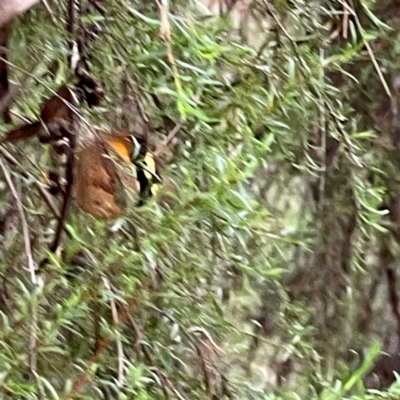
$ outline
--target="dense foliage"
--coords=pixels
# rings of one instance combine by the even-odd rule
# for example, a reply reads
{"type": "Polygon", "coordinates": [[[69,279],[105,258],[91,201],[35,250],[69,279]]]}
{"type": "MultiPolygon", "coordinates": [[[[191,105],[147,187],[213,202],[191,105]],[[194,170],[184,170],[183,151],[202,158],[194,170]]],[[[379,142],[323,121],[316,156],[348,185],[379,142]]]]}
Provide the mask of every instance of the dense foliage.
{"type": "MultiPolygon", "coordinates": [[[[400,16],[395,0],[254,1],[247,9],[246,2],[225,2],[233,8],[215,16],[203,14],[190,1],[154,2],[104,0],[101,7],[90,7],[95,2],[80,0],[76,35],[86,35],[81,55],[106,91],[101,107],[82,107],[82,119],[106,128],[133,129],[144,122],[154,144],[168,140],[162,171],[164,183],[159,194],[140,209],[132,205],[118,221],[97,221],[71,203],[60,252],[49,252],[59,218],[43,198],[44,174],[55,162],[51,150],[34,138],[15,145],[2,145],[0,201],[2,242],[0,256],[1,275],[0,386],[2,398],[45,399],[154,399],[163,398],[192,399],[399,399],[400,385],[392,371],[400,367],[399,348],[400,322],[396,261],[400,234],[398,167],[399,153],[397,92],[399,88],[398,65],[400,16]],[[232,27],[232,13],[242,9],[238,25],[232,27]],[[388,352],[392,357],[381,357],[380,350],[388,352]],[[49,262],[39,268],[40,261],[47,257],[49,262]]],[[[0,123],[2,135],[25,118],[36,118],[44,100],[63,83],[72,80],[68,66],[67,2],[53,0],[26,13],[14,26],[9,55],[12,84],[21,89],[12,110],[14,125],[0,123]]],[[[49,204],[61,207],[62,197],[54,197],[49,204]]]]}

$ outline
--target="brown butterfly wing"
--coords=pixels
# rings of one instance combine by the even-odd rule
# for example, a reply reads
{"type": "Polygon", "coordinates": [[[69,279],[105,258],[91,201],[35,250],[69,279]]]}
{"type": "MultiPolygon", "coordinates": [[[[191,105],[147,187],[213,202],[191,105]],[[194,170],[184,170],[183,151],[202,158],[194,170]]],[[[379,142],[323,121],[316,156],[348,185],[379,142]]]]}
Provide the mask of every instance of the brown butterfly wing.
{"type": "Polygon", "coordinates": [[[126,205],[126,197],[124,191],[124,186],[119,175],[116,165],[113,160],[108,157],[108,153],[104,143],[97,141],[82,148],[77,154],[78,158],[76,177],[77,203],[83,210],[89,213],[98,219],[102,219],[115,218],[121,215],[126,205]]]}

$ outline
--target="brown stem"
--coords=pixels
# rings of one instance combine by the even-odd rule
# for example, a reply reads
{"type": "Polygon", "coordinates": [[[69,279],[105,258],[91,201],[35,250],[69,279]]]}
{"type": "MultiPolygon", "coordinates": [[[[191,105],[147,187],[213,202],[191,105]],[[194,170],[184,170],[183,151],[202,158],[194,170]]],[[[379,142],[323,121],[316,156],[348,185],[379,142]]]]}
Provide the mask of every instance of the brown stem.
{"type": "Polygon", "coordinates": [[[51,252],[56,252],[60,244],[61,240],[62,233],[67,219],[69,206],[71,199],[74,180],[75,156],[74,152],[76,144],[76,138],[74,133],[66,130],[65,128],[61,127],[61,129],[65,135],[64,137],[68,138],[70,142],[70,146],[68,150],[67,157],[68,157],[67,162],[65,176],[67,184],[63,193],[63,202],[60,219],[59,220],[54,240],[50,248],[51,252]]]}
{"type": "MultiPolygon", "coordinates": [[[[0,101],[7,97],[9,91],[8,70],[8,66],[7,62],[1,59],[7,60],[7,52],[8,39],[11,33],[11,28],[12,24],[10,23],[0,27],[0,101]]],[[[2,113],[5,123],[11,123],[11,119],[9,106],[7,105],[2,108],[2,113]]]]}
{"type": "MultiPolygon", "coordinates": [[[[84,384],[88,381],[93,365],[97,363],[102,355],[107,349],[112,341],[112,337],[104,337],[99,340],[99,343],[95,352],[88,362],[87,367],[77,378],[74,382],[71,389],[67,394],[62,397],[62,400],[67,400],[79,397],[80,393],[84,384]]],[[[128,319],[132,313],[137,307],[139,303],[138,298],[138,291],[144,290],[149,286],[151,282],[151,278],[146,278],[143,284],[141,284],[129,303],[124,307],[120,310],[118,324],[116,324],[115,328],[121,327],[128,319]]]]}

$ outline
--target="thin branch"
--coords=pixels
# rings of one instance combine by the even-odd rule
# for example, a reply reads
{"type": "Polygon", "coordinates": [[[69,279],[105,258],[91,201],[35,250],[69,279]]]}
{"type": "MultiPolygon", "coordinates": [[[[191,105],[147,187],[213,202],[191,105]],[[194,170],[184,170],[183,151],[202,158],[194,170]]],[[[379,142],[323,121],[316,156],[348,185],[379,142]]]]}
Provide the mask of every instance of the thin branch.
{"type": "Polygon", "coordinates": [[[89,0],[89,2],[101,15],[105,16],[107,14],[107,10],[103,5],[99,4],[99,2],[95,0],[89,0]]]}
{"type": "Polygon", "coordinates": [[[67,41],[69,49],[68,60],[68,64],[69,68],[70,68],[72,72],[74,69],[72,65],[73,58],[74,48],[75,43],[73,39],[74,35],[75,23],[75,0],[68,0],[68,9],[66,19],[66,30],[69,35],[68,41],[67,41]]]}
{"type": "MultiPolygon", "coordinates": [[[[204,380],[206,386],[208,391],[210,391],[211,387],[210,367],[209,366],[210,360],[207,360],[204,353],[200,347],[198,342],[203,343],[204,347],[210,347],[210,343],[214,351],[221,352],[222,350],[215,342],[211,336],[204,328],[200,328],[197,332],[201,332],[206,338],[209,343],[208,345],[201,339],[198,338],[194,339],[192,334],[183,326],[179,324],[180,328],[193,347],[200,358],[201,363],[203,372],[204,380]]],[[[148,305],[153,309],[160,313],[168,319],[174,324],[178,324],[177,320],[169,314],[158,308],[152,305],[148,305]]],[[[222,373],[218,371],[219,375],[225,379],[226,379],[222,373]]],[[[227,387],[225,387],[223,392],[228,392],[227,387]]]]}
{"type": "Polygon", "coordinates": [[[160,380],[162,389],[165,397],[169,400],[169,393],[165,379],[167,378],[165,376],[155,364],[153,359],[147,347],[143,342],[143,335],[135,321],[132,316],[129,316],[129,320],[135,332],[135,334],[141,350],[145,358],[147,364],[152,366],[154,368],[157,375],[160,380]]]}
{"type": "Polygon", "coordinates": [[[60,245],[61,240],[61,236],[64,229],[68,214],[69,205],[72,197],[72,193],[74,180],[75,156],[76,138],[74,132],[69,131],[61,127],[62,131],[64,131],[65,137],[69,139],[69,147],[67,150],[67,162],[65,172],[66,185],[65,189],[63,193],[63,201],[61,213],[58,224],[57,229],[54,240],[50,248],[51,251],[55,253],[60,245]]]}
{"type": "Polygon", "coordinates": [[[392,95],[388,85],[385,79],[373,52],[368,42],[364,36],[365,32],[361,24],[357,14],[354,10],[354,5],[352,1],[353,0],[349,0],[351,7],[344,1],[343,6],[353,15],[358,29],[362,37],[365,47],[366,47],[371,60],[379,77],[383,87],[388,97],[391,99],[392,95]]]}
{"type": "Polygon", "coordinates": [[[160,19],[161,25],[160,32],[163,39],[166,45],[167,51],[168,60],[171,66],[174,78],[176,88],[178,93],[182,92],[182,87],[179,72],[175,60],[173,53],[172,42],[172,38],[171,27],[168,15],[169,9],[168,0],[157,0],[158,5],[160,10],[160,19]]]}
{"type": "Polygon", "coordinates": [[[342,27],[343,37],[346,41],[348,37],[349,20],[349,16],[350,14],[348,9],[343,5],[343,14],[342,27]]]}
{"type": "Polygon", "coordinates": [[[10,113],[15,116],[21,121],[27,124],[31,123],[32,121],[28,118],[27,118],[14,110],[11,110],[10,113]]]}
{"type": "MultiPolygon", "coordinates": [[[[60,218],[60,214],[52,199],[52,197],[48,191],[44,188],[42,183],[35,179],[35,184],[38,189],[41,196],[52,212],[56,218],[60,218]]],[[[23,166],[0,144],[0,154],[12,165],[18,168],[20,174],[26,179],[30,178],[31,174],[27,172],[23,166]]]]}
{"type": "MultiPolygon", "coordinates": [[[[37,285],[36,269],[33,258],[29,234],[29,230],[23,207],[21,200],[13,183],[8,169],[6,167],[2,159],[0,157],[0,166],[3,171],[6,180],[16,203],[20,218],[22,227],[25,249],[25,253],[27,260],[32,284],[35,286],[37,285]]],[[[30,365],[31,371],[34,376],[37,376],[36,370],[37,368],[37,355],[36,351],[37,345],[37,338],[36,336],[38,327],[37,320],[37,308],[33,306],[32,315],[32,323],[29,343],[30,355],[30,365]]]]}
{"type": "MultiPolygon", "coordinates": [[[[124,353],[123,344],[122,344],[120,332],[117,329],[116,334],[117,339],[116,340],[118,352],[118,375],[117,384],[119,388],[123,387],[125,382],[124,369],[125,358],[124,353]]],[[[115,326],[119,326],[119,317],[115,301],[111,298],[110,303],[113,320],[115,326]]],[[[104,285],[110,292],[112,291],[110,283],[107,278],[103,278],[104,285]]]]}
{"type": "Polygon", "coordinates": [[[56,25],[57,23],[57,19],[55,17],[54,13],[48,3],[47,0],[42,0],[42,4],[43,3],[51,18],[53,23],[56,25]]]}
{"type": "MultiPolygon", "coordinates": [[[[321,138],[321,146],[323,151],[322,154],[323,158],[322,162],[323,166],[323,170],[320,177],[319,188],[319,208],[321,213],[324,208],[325,202],[325,188],[326,184],[327,164],[327,144],[326,115],[326,111],[325,102],[322,95],[320,93],[319,98],[320,126],[321,138]]],[[[324,59],[325,57],[324,50],[321,46],[320,51],[320,60],[321,64],[320,73],[320,80],[323,85],[325,78],[325,72],[323,66],[324,59]]]]}
{"type": "Polygon", "coordinates": [[[169,133],[167,137],[164,141],[159,144],[154,152],[154,156],[157,157],[161,155],[166,149],[170,143],[176,135],[181,129],[182,128],[182,124],[178,123],[169,133]]]}
{"type": "Polygon", "coordinates": [[[30,244],[29,231],[28,225],[25,216],[22,203],[16,190],[11,179],[11,176],[2,159],[0,157],[0,166],[4,173],[5,178],[13,196],[17,206],[18,212],[19,212],[22,226],[25,247],[25,251],[28,262],[28,268],[30,272],[31,276],[31,280],[34,285],[38,284],[37,283],[35,268],[30,244]]]}
{"type": "Polygon", "coordinates": [[[272,8],[268,0],[262,0],[263,2],[263,3],[268,10],[268,11],[272,16],[279,28],[283,31],[286,36],[291,42],[295,42],[295,40],[294,40],[276,15],[275,11],[272,8]]]}
{"type": "MultiPolygon", "coordinates": [[[[75,398],[80,396],[80,392],[85,384],[88,380],[90,376],[93,369],[94,364],[98,363],[102,355],[108,348],[112,341],[112,337],[103,337],[99,342],[95,352],[89,360],[86,369],[82,371],[72,385],[70,391],[63,396],[61,400],[67,400],[75,398]]],[[[121,327],[128,319],[131,314],[137,307],[139,303],[138,298],[138,292],[145,289],[149,286],[151,282],[151,278],[147,277],[143,283],[138,287],[136,292],[129,303],[124,307],[122,309],[119,315],[118,323],[116,327],[121,327]]]]}
{"type": "Polygon", "coordinates": [[[140,116],[144,123],[148,124],[149,126],[150,120],[148,116],[145,111],[144,107],[141,101],[140,102],[140,97],[139,93],[138,86],[135,81],[128,80],[129,84],[133,92],[136,105],[140,114],[140,116]]]}
{"type": "MultiPolygon", "coordinates": [[[[148,348],[143,342],[143,338],[144,336],[132,316],[133,315],[129,315],[128,318],[135,332],[136,338],[139,345],[145,358],[146,363],[154,368],[157,375],[160,381],[164,396],[168,399],[170,398],[169,391],[175,394],[179,400],[188,400],[173,384],[164,372],[158,367],[154,361],[152,356],[148,348]]],[[[119,290],[109,283],[110,287],[114,293],[119,293],[119,290]]]]}
{"type": "MultiPolygon", "coordinates": [[[[8,65],[4,61],[0,61],[0,98],[8,97],[9,92],[9,72],[8,65]]],[[[2,46],[0,50],[0,56],[6,60],[8,56],[8,43],[11,32],[12,23],[11,23],[4,26],[0,26],[0,45],[2,46]]],[[[2,108],[1,112],[5,123],[11,123],[10,108],[6,106],[2,108]]]]}
{"type": "Polygon", "coordinates": [[[169,133],[164,143],[166,145],[168,145],[173,139],[180,130],[182,128],[182,124],[178,123],[169,133]]]}

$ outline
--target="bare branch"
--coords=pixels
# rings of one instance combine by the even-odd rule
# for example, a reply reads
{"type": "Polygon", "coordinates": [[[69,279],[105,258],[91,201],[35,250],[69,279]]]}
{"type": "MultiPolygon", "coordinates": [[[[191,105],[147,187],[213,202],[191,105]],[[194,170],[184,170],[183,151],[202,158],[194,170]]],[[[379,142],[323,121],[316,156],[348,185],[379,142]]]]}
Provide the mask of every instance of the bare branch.
{"type": "MultiPolygon", "coordinates": [[[[124,367],[125,359],[123,346],[120,335],[119,331],[116,332],[117,340],[116,338],[118,353],[118,387],[121,388],[124,386],[125,380],[124,371],[124,367]]],[[[114,299],[111,299],[110,302],[113,320],[115,326],[119,326],[119,317],[116,305],[114,299]]],[[[110,292],[112,291],[110,283],[107,278],[103,278],[104,285],[110,292]]]]}
{"type": "MultiPolygon", "coordinates": [[[[21,200],[13,183],[8,169],[6,167],[2,159],[0,157],[0,166],[3,171],[6,180],[16,203],[20,217],[24,239],[25,251],[32,283],[35,287],[37,284],[36,268],[33,259],[29,234],[29,230],[23,207],[21,200]]],[[[36,351],[37,345],[37,337],[36,337],[38,328],[37,321],[37,307],[33,307],[32,314],[32,321],[29,344],[30,352],[30,366],[32,374],[37,377],[36,369],[37,367],[37,355],[36,351]]]]}

